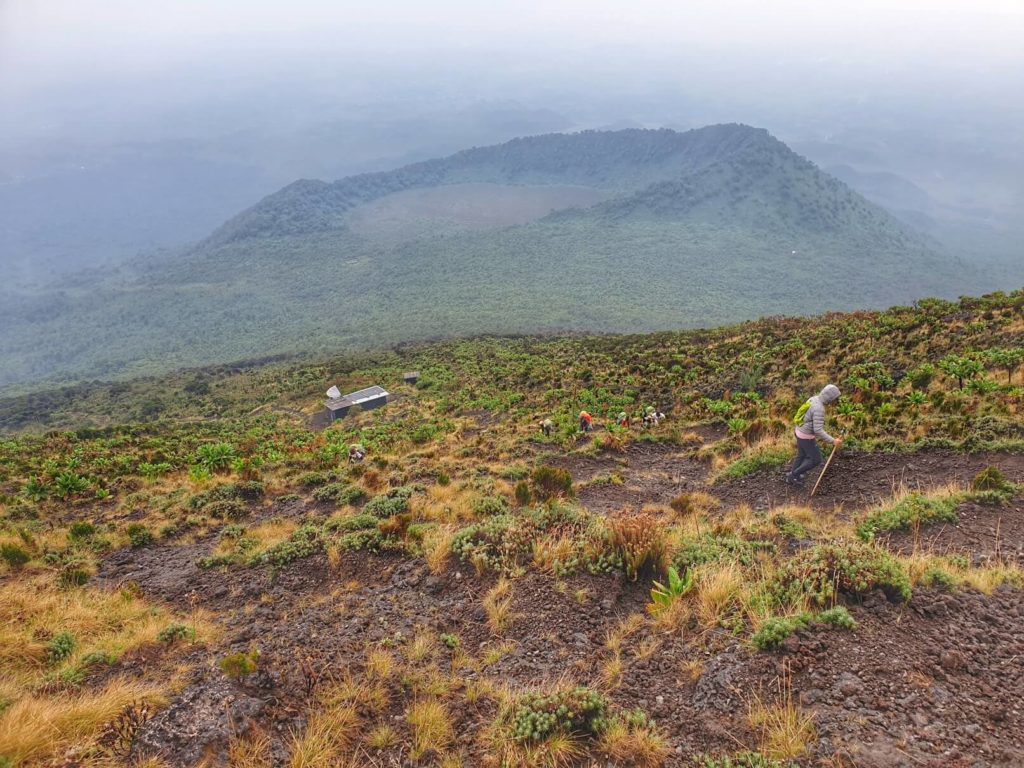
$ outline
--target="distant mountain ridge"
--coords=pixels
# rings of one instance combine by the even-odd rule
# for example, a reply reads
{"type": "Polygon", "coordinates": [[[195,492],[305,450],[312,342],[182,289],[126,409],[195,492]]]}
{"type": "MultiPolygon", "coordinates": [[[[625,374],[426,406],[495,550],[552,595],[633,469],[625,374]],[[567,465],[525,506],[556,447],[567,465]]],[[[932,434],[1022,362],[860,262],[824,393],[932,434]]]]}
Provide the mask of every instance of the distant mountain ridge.
{"type": "Polygon", "coordinates": [[[884,307],[931,295],[950,297],[989,290],[980,274],[760,129],[731,123],[687,131],[629,129],[527,137],[383,172],[357,175],[330,182],[304,180],[292,183],[229,220],[189,251],[172,257],[142,259],[116,274],[56,284],[53,290],[0,303],[0,388],[41,380],[119,377],[284,353],[313,353],[479,333],[640,332],[725,324],[761,316],[884,307]]]}
{"type": "Polygon", "coordinates": [[[796,155],[765,130],[738,124],[709,126],[681,133],[666,129],[628,129],[611,132],[587,131],[574,134],[553,134],[515,139],[503,144],[461,151],[448,157],[416,163],[392,171],[355,175],[331,183],[313,180],[300,180],[267,197],[230,220],[200,244],[202,248],[216,247],[249,238],[286,235],[323,231],[344,226],[343,214],[359,205],[403,190],[469,182],[486,182],[500,184],[575,184],[615,190],[623,193],[639,191],[647,185],[684,178],[723,161],[770,155],[796,155]]]}

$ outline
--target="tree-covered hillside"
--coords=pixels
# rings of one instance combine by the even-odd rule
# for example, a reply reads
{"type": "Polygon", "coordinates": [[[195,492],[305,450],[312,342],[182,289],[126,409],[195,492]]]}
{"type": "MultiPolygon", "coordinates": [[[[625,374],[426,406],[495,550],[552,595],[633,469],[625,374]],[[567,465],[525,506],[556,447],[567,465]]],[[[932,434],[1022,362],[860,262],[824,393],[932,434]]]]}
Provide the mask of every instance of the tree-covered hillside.
{"type": "MultiPolygon", "coordinates": [[[[525,333],[563,331],[636,332],[707,326],[771,315],[878,307],[932,295],[951,297],[977,288],[984,280],[761,130],[727,124],[684,133],[635,130],[535,137],[466,152],[391,172],[353,177],[335,183],[297,182],[232,220],[192,251],[174,258],[143,261],[114,275],[76,277],[41,295],[13,295],[0,306],[0,386],[9,389],[40,381],[119,377],[270,355],[314,353],[480,333],[525,333]],[[516,226],[460,229],[437,219],[395,223],[389,238],[386,219],[367,229],[348,226],[351,216],[375,214],[368,201],[395,200],[416,190],[447,188],[456,207],[460,188],[478,209],[487,210],[486,190],[540,189],[557,208],[558,190],[599,190],[592,208],[568,208],[516,226]]],[[[494,196],[506,204],[515,195],[494,196]]]]}

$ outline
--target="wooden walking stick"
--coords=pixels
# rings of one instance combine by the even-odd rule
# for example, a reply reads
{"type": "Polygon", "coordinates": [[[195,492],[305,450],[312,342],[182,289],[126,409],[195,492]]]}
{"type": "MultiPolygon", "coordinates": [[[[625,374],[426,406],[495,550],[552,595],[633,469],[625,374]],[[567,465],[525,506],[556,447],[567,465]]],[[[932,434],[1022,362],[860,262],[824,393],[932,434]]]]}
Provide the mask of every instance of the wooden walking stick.
{"type": "Polygon", "coordinates": [[[833,459],[839,451],[839,447],[835,447],[830,454],[819,477],[816,482],[810,494],[811,498],[814,496],[833,459]]]}

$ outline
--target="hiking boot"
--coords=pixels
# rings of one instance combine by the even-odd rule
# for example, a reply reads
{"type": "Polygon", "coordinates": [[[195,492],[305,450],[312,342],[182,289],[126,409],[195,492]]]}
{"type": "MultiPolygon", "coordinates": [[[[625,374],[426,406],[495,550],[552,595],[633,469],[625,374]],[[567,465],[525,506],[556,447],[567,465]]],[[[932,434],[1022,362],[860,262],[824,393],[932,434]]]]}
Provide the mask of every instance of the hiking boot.
{"type": "Polygon", "coordinates": [[[789,485],[796,487],[802,487],[803,483],[803,478],[796,478],[788,474],[785,477],[785,482],[789,485]]]}

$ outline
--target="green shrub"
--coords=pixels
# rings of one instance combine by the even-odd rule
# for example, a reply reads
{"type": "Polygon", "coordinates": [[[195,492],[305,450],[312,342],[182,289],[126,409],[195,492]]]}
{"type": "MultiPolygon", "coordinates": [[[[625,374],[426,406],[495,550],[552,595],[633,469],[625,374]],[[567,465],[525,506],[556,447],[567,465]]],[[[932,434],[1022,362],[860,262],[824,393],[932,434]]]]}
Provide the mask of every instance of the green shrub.
{"type": "Polygon", "coordinates": [[[356,505],[365,500],[367,496],[366,492],[358,486],[346,483],[330,483],[316,489],[313,493],[313,499],[322,502],[332,502],[339,505],[356,505]]]}
{"type": "Polygon", "coordinates": [[[156,637],[157,641],[170,645],[180,640],[195,640],[195,630],[180,624],[172,624],[159,631],[156,637]]]}
{"type": "Polygon", "coordinates": [[[133,549],[145,547],[154,541],[154,536],[145,525],[137,523],[132,523],[127,526],[126,531],[130,541],[130,545],[133,549]]]}
{"type": "Polygon", "coordinates": [[[500,496],[486,496],[473,499],[471,506],[475,515],[479,517],[489,517],[504,514],[509,511],[509,504],[507,498],[500,496]]]}
{"type": "Polygon", "coordinates": [[[815,620],[830,626],[843,629],[852,630],[857,627],[857,623],[850,614],[848,610],[845,606],[837,605],[818,614],[815,620]]]}
{"type": "Polygon", "coordinates": [[[315,525],[304,525],[291,534],[288,540],[281,542],[254,556],[249,562],[250,566],[269,565],[277,569],[297,560],[310,556],[323,549],[324,543],[322,536],[322,529],[315,525]]]}
{"type": "Polygon", "coordinates": [[[77,647],[77,640],[73,634],[65,631],[54,635],[47,644],[47,657],[49,662],[53,664],[59,664],[71,656],[77,647]]]}
{"type": "Polygon", "coordinates": [[[363,513],[373,515],[379,518],[386,518],[405,513],[409,508],[409,500],[415,490],[407,485],[390,491],[385,495],[375,497],[365,504],[363,513]]]}
{"type": "Polygon", "coordinates": [[[440,635],[441,642],[449,649],[453,650],[459,647],[460,643],[459,639],[456,635],[445,633],[440,635]]]}
{"type": "Polygon", "coordinates": [[[607,725],[607,703],[599,693],[588,688],[581,686],[574,689],[555,693],[550,695],[527,694],[519,698],[515,705],[511,725],[512,736],[518,742],[527,744],[540,742],[557,733],[590,735],[595,736],[603,732],[607,725]]]}
{"type": "Polygon", "coordinates": [[[327,474],[322,472],[307,472],[299,477],[298,482],[305,487],[317,487],[325,485],[329,482],[329,478],[327,474]]]}
{"type": "Polygon", "coordinates": [[[802,613],[796,616],[772,616],[765,620],[757,632],[751,638],[751,642],[757,649],[762,651],[774,649],[780,646],[793,632],[810,624],[810,614],[802,613]]]}
{"type": "Polygon", "coordinates": [[[71,540],[75,542],[80,542],[88,539],[95,535],[96,529],[92,523],[88,522],[76,522],[71,524],[68,531],[68,535],[71,540]]]}
{"type": "Polygon", "coordinates": [[[701,756],[696,759],[696,768],[796,768],[796,763],[784,762],[774,758],[766,757],[754,752],[741,752],[731,756],[714,757],[706,755],[701,756]]]}
{"type": "Polygon", "coordinates": [[[348,532],[376,528],[380,520],[371,514],[361,513],[362,514],[336,520],[329,520],[325,525],[325,530],[332,532],[348,532]]]}
{"type": "Polygon", "coordinates": [[[809,538],[808,532],[802,524],[783,515],[775,515],[772,519],[772,523],[782,536],[791,539],[804,540],[809,538]]]}
{"type": "Polygon", "coordinates": [[[63,569],[58,577],[58,587],[62,589],[69,589],[83,586],[89,581],[91,577],[88,571],[75,567],[70,567],[63,569]]]}
{"type": "Polygon", "coordinates": [[[980,492],[988,491],[1007,492],[1013,492],[1014,488],[1013,484],[1009,482],[1005,476],[998,467],[990,466],[979,472],[973,479],[971,487],[973,491],[980,492]]]}
{"type": "Polygon", "coordinates": [[[775,598],[783,605],[799,604],[806,600],[821,606],[833,604],[840,594],[859,595],[880,588],[891,598],[910,600],[911,590],[909,578],[902,566],[882,549],[866,544],[852,542],[848,544],[834,543],[822,544],[798,554],[782,566],[774,578],[772,589],[775,598]]]}
{"type": "Polygon", "coordinates": [[[933,587],[949,591],[953,591],[956,587],[956,580],[949,572],[940,567],[932,566],[925,571],[921,578],[921,584],[925,586],[933,587]]]}
{"type": "Polygon", "coordinates": [[[19,569],[29,562],[31,558],[30,554],[22,547],[16,544],[10,543],[5,543],[0,546],[0,557],[11,569],[19,569]]]}
{"type": "Polygon", "coordinates": [[[776,548],[775,542],[760,540],[747,540],[732,534],[714,534],[710,532],[684,539],[678,546],[673,562],[680,571],[687,570],[699,565],[725,560],[733,561],[745,566],[754,564],[758,551],[774,552],[776,548]]]}
{"type": "Polygon", "coordinates": [[[215,519],[230,520],[240,519],[246,517],[250,514],[250,508],[242,501],[238,499],[224,499],[226,500],[215,501],[208,504],[204,507],[204,512],[215,519]]]}
{"type": "Polygon", "coordinates": [[[531,502],[532,497],[529,485],[525,480],[519,480],[514,487],[514,495],[517,505],[521,507],[528,506],[531,502]]]}
{"type": "Polygon", "coordinates": [[[736,479],[744,477],[764,469],[772,469],[783,466],[792,460],[792,452],[787,449],[777,448],[761,448],[753,451],[731,463],[716,476],[715,480],[728,479],[736,479]]]}
{"type": "Polygon", "coordinates": [[[857,527],[858,536],[863,540],[869,541],[879,533],[910,528],[916,525],[925,525],[940,522],[957,522],[956,508],[964,498],[958,494],[942,496],[928,496],[917,493],[911,493],[889,507],[883,508],[868,515],[857,527]]]}
{"type": "Polygon", "coordinates": [[[221,442],[201,445],[196,449],[196,460],[199,465],[212,472],[227,469],[236,458],[235,447],[228,443],[221,442]]]}
{"type": "Polygon", "coordinates": [[[223,673],[229,678],[236,679],[255,672],[258,667],[258,659],[259,655],[258,651],[252,651],[250,652],[239,652],[226,656],[220,660],[219,665],[223,673]]]}
{"type": "Polygon", "coordinates": [[[568,470],[547,466],[541,466],[534,470],[531,476],[533,495],[537,500],[544,502],[563,497],[568,498],[573,498],[572,477],[568,470]]]}

